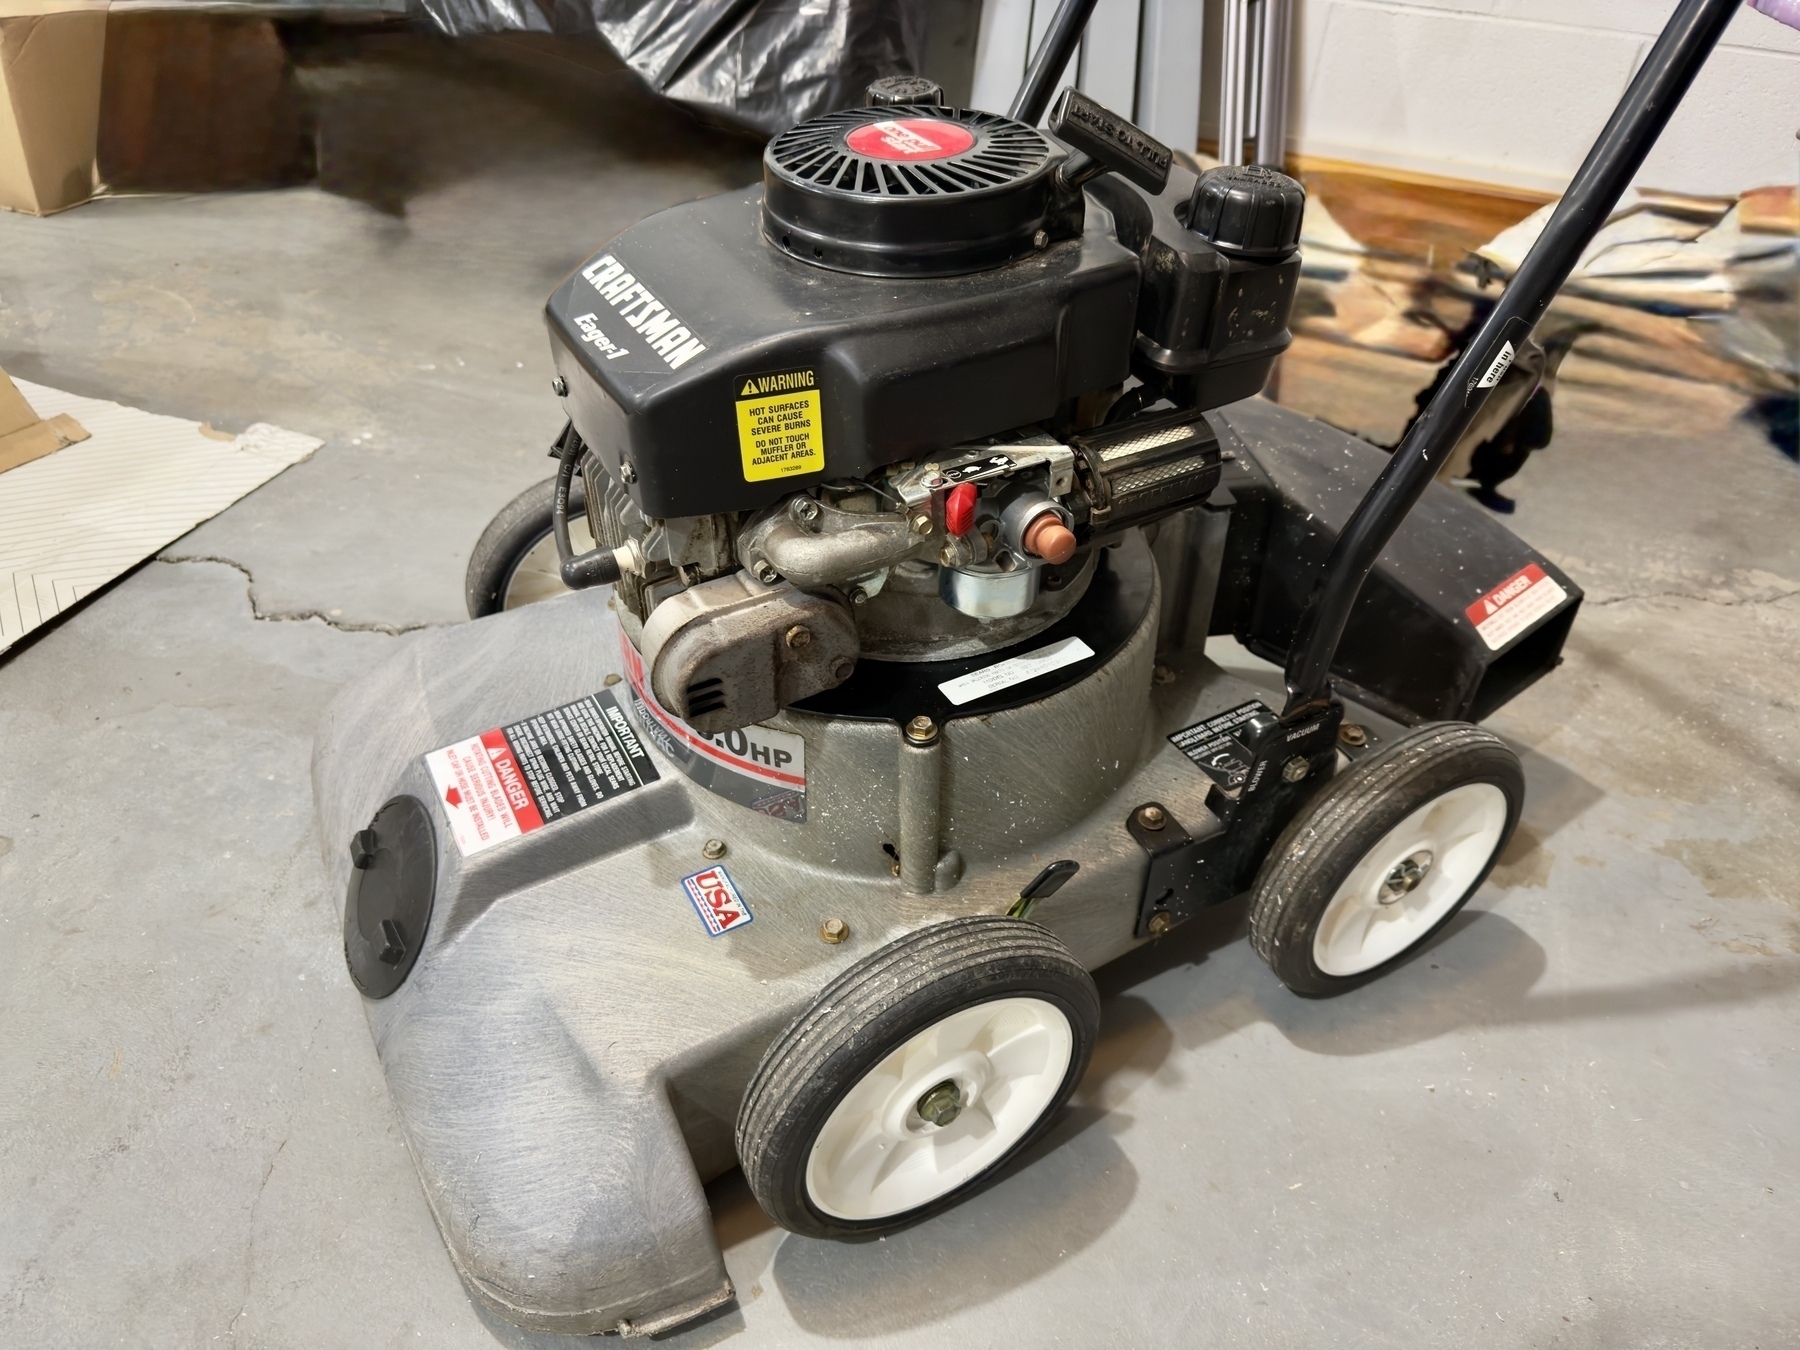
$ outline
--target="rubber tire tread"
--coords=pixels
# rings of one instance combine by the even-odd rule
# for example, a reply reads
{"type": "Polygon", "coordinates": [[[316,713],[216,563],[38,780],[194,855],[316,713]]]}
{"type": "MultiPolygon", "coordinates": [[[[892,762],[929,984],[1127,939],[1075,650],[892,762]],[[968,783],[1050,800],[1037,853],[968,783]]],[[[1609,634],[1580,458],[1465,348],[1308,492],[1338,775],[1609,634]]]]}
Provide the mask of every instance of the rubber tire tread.
{"type": "MultiPolygon", "coordinates": [[[[471,619],[502,612],[505,594],[516,569],[527,554],[550,533],[555,480],[553,476],[524,490],[503,507],[485,528],[472,551],[465,575],[465,602],[471,619]]],[[[585,512],[585,495],[579,478],[570,491],[571,516],[585,512]]]]}
{"type": "Polygon", "coordinates": [[[1524,796],[1523,772],[1515,753],[1495,734],[1466,722],[1425,723],[1339,774],[1288,827],[1265,858],[1251,890],[1250,944],[1291,991],[1309,997],[1333,997],[1378,978],[1416,956],[1484,883],[1517,826],[1524,796]],[[1492,782],[1506,794],[1509,814],[1498,844],[1479,876],[1433,928],[1389,961],[1353,976],[1331,976],[1319,970],[1311,953],[1314,933],[1337,887],[1368,851],[1412,811],[1451,788],[1477,782],[1492,782]]]}
{"type": "Polygon", "coordinates": [[[738,1115],[735,1146],[752,1193],[773,1220],[791,1231],[814,1237],[866,1236],[895,1231],[956,1204],[994,1179],[1049,1126],[1084,1075],[1098,1033],[1100,1000],[1092,977],[1061,941],[1038,924],[1002,916],[980,915],[947,921],[915,931],[874,952],[833,980],[768,1049],[751,1079],[738,1115]],[[1057,1004],[1069,1019],[1073,1042],[1069,1071],[1047,1108],[1011,1149],[975,1178],[924,1206],[885,1219],[846,1221],[820,1212],[806,1199],[805,1172],[813,1143],[832,1109],[873,1066],[911,1035],[961,1009],[1012,996],[1036,996],[1057,1004]]]}

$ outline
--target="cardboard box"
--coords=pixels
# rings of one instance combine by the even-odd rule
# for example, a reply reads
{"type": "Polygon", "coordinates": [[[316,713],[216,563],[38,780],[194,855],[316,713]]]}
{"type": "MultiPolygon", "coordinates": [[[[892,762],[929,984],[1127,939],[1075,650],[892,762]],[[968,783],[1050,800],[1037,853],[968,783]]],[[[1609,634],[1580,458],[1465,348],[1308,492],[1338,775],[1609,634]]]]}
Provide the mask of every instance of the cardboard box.
{"type": "Polygon", "coordinates": [[[88,439],[89,433],[69,414],[61,414],[42,420],[4,371],[0,369],[0,473],[40,458],[64,447],[88,439]]]}
{"type": "Polygon", "coordinates": [[[0,0],[0,207],[42,216],[86,201],[96,188],[95,162],[105,41],[106,7],[104,0],[0,0]]]}

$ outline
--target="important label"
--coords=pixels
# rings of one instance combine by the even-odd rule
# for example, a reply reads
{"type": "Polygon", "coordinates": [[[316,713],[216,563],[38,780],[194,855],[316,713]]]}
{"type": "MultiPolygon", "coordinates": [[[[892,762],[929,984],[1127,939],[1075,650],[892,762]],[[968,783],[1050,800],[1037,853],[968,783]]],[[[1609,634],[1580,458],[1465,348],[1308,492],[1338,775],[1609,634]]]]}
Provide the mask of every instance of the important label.
{"type": "Polygon", "coordinates": [[[724,867],[716,865],[682,879],[683,888],[709,934],[715,938],[753,921],[753,914],[724,867]]]}
{"type": "Polygon", "coordinates": [[[825,465],[822,423],[822,396],[815,371],[807,369],[736,378],[736,414],[744,479],[751,482],[775,479],[821,471],[825,465]]]}
{"type": "Polygon", "coordinates": [[[621,632],[620,646],[633,694],[633,711],[648,740],[683,769],[684,774],[700,787],[769,816],[796,823],[806,821],[805,741],[801,736],[760,725],[708,736],[698,732],[661,707],[650,690],[640,656],[621,632]]]}
{"type": "Polygon", "coordinates": [[[1490,650],[1499,650],[1563,604],[1568,598],[1567,591],[1532,562],[1466,607],[1465,614],[1490,650]]]}
{"type": "Polygon", "coordinates": [[[1274,719],[1274,712],[1259,700],[1253,700],[1170,735],[1168,739],[1223,790],[1234,793],[1242,788],[1250,772],[1254,758],[1241,734],[1248,724],[1262,718],[1274,719]]]}
{"type": "Polygon", "coordinates": [[[960,706],[1094,656],[1092,648],[1078,637],[1070,637],[1020,657],[1012,658],[942,683],[938,686],[944,697],[953,704],[960,706]]]}
{"type": "Polygon", "coordinates": [[[602,692],[502,728],[493,729],[426,754],[425,762],[459,851],[466,857],[657,780],[658,774],[634,729],[611,692],[602,692]]]}

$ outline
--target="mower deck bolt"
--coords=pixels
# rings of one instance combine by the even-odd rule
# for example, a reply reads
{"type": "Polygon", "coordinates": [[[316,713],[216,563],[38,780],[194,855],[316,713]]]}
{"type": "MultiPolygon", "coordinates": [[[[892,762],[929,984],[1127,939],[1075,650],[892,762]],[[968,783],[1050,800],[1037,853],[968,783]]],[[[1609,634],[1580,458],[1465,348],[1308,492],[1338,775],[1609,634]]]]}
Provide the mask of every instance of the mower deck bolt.
{"type": "Polygon", "coordinates": [[[1147,928],[1149,935],[1154,938],[1159,938],[1167,934],[1173,926],[1171,915],[1166,911],[1158,911],[1152,915],[1148,923],[1147,928]]]}
{"type": "Polygon", "coordinates": [[[855,669],[855,662],[849,658],[840,658],[832,668],[832,677],[840,683],[848,679],[855,669]]]}
{"type": "Polygon", "coordinates": [[[1310,771],[1310,764],[1304,756],[1294,756],[1284,763],[1282,770],[1282,779],[1289,783],[1296,783],[1304,779],[1310,771]]]}
{"type": "Polygon", "coordinates": [[[554,395],[560,398],[566,397],[569,391],[566,380],[559,375],[552,378],[551,385],[554,395]]]}
{"type": "Polygon", "coordinates": [[[845,941],[849,935],[849,926],[843,919],[836,917],[830,917],[823,921],[820,927],[820,936],[823,941],[829,944],[839,944],[845,941]]]}
{"type": "Polygon", "coordinates": [[[916,745],[927,745],[935,739],[938,733],[938,726],[930,716],[921,714],[911,719],[904,728],[905,739],[916,745]]]}
{"type": "Polygon", "coordinates": [[[621,682],[621,677],[615,673],[609,673],[602,681],[604,687],[611,688],[621,682]]]}
{"type": "Polygon", "coordinates": [[[725,856],[727,849],[726,843],[722,840],[714,838],[706,840],[701,850],[703,857],[709,860],[717,860],[725,856]]]}
{"type": "Polygon", "coordinates": [[[812,637],[809,629],[802,625],[795,625],[786,630],[784,637],[784,641],[787,647],[794,650],[801,650],[810,644],[812,637]]]}
{"type": "Polygon", "coordinates": [[[930,1124],[941,1128],[950,1125],[958,1116],[964,1104],[959,1088],[953,1081],[947,1080],[934,1086],[919,1098],[916,1109],[921,1118],[930,1124]]]}
{"type": "Polygon", "coordinates": [[[1040,229],[1034,233],[1032,242],[1035,248],[1041,249],[1045,247],[1049,240],[1047,232],[1040,229]]]}
{"type": "Polygon", "coordinates": [[[1172,683],[1176,678],[1176,672],[1166,664],[1156,664],[1153,669],[1153,685],[1166,685],[1172,683]]]}
{"type": "Polygon", "coordinates": [[[1165,810],[1159,806],[1153,805],[1147,805],[1140,808],[1137,813],[1138,822],[1143,828],[1154,831],[1163,829],[1167,822],[1167,816],[1165,810]]]}
{"type": "Polygon", "coordinates": [[[621,460],[619,476],[622,482],[628,485],[637,482],[637,472],[634,465],[628,460],[621,460]]]}
{"type": "Polygon", "coordinates": [[[1338,735],[1339,740],[1343,745],[1354,748],[1365,746],[1369,739],[1366,729],[1362,725],[1347,723],[1341,726],[1338,735]]]}

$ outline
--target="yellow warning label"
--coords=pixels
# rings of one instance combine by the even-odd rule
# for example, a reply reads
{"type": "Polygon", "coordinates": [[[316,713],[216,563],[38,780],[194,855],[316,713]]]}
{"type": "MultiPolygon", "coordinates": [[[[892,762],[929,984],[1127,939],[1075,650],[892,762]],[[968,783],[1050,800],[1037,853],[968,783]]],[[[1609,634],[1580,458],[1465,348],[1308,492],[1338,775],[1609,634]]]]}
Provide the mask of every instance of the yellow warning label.
{"type": "Polygon", "coordinates": [[[758,481],[816,472],[824,468],[821,395],[814,370],[801,370],[740,378],[737,403],[737,420],[744,476],[747,481],[758,481]]]}

